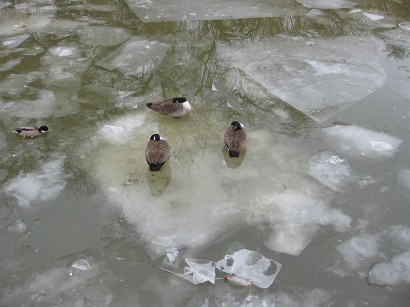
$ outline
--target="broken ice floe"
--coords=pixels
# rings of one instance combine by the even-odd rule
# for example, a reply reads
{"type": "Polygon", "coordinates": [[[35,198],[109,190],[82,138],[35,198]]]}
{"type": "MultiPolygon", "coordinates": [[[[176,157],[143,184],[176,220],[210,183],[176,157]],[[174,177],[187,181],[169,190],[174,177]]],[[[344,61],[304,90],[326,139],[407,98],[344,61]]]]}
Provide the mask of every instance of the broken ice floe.
{"type": "Polygon", "coordinates": [[[147,40],[141,37],[133,37],[116,50],[108,55],[96,64],[110,71],[117,69],[123,74],[136,76],[150,72],[161,62],[170,46],[169,44],[164,43],[152,40],[147,40]]]}
{"type": "Polygon", "coordinates": [[[200,259],[185,258],[185,262],[189,265],[184,268],[184,273],[177,273],[163,268],[159,268],[165,271],[169,272],[185,279],[195,284],[203,283],[208,281],[214,284],[215,282],[215,268],[228,274],[243,279],[249,283],[261,288],[267,288],[271,286],[279,272],[282,266],[280,263],[267,258],[255,251],[243,249],[233,253],[232,255],[227,255],[222,259],[216,262],[200,259]]]}
{"type": "Polygon", "coordinates": [[[65,157],[61,157],[45,163],[40,166],[38,170],[30,173],[22,173],[6,182],[4,189],[6,193],[16,198],[18,205],[24,209],[31,212],[36,210],[45,203],[55,200],[64,188],[65,184],[65,180],[63,180],[63,166],[65,157]]]}
{"type": "Polygon", "coordinates": [[[329,269],[340,276],[356,274],[363,278],[367,277],[369,284],[380,286],[397,286],[410,284],[409,274],[410,270],[410,228],[403,225],[394,225],[375,233],[363,233],[349,239],[340,244],[336,248],[342,258],[336,259],[334,266],[329,269]]]}
{"type": "Polygon", "coordinates": [[[364,12],[362,12],[364,16],[365,15],[368,18],[373,21],[376,21],[384,18],[385,17],[380,15],[364,12]]]}
{"type": "Polygon", "coordinates": [[[323,130],[325,134],[328,145],[332,148],[334,152],[342,152],[347,155],[358,157],[362,156],[371,159],[381,159],[393,157],[393,155],[397,152],[402,141],[397,138],[384,133],[370,130],[354,125],[336,125],[331,127],[325,128],[323,130]]]}
{"type": "Polygon", "coordinates": [[[386,79],[385,70],[377,58],[377,46],[374,39],[362,37],[338,37],[334,39],[309,38],[310,47],[306,48],[307,39],[299,37],[278,36],[271,39],[266,39],[241,46],[218,45],[217,49],[218,57],[229,65],[240,69],[263,86],[274,95],[319,122],[323,122],[354,103],[373,92],[384,84],[386,79]]]}
{"type": "Polygon", "coordinates": [[[84,259],[81,259],[77,261],[72,264],[72,267],[83,271],[85,270],[89,270],[91,266],[90,265],[88,261],[84,259]]]}
{"type": "Polygon", "coordinates": [[[96,26],[90,27],[83,27],[77,31],[80,36],[81,41],[86,45],[107,46],[113,46],[118,45],[122,43],[131,38],[131,34],[125,29],[121,28],[110,27],[96,26]]]}
{"type": "Polygon", "coordinates": [[[59,306],[83,306],[85,301],[88,305],[97,306],[110,306],[114,296],[110,289],[110,284],[113,279],[110,272],[105,270],[101,265],[97,265],[96,261],[90,257],[78,261],[89,263],[89,269],[83,269],[88,266],[77,268],[65,263],[59,267],[50,268],[46,270],[37,272],[29,276],[10,282],[6,288],[2,289],[2,294],[0,297],[0,305],[5,306],[21,306],[25,305],[38,306],[48,306],[55,305],[57,301],[59,306]]]}
{"type": "Polygon", "coordinates": [[[353,172],[349,163],[339,156],[334,154],[329,151],[323,151],[316,154],[308,161],[309,169],[308,174],[315,178],[330,188],[336,191],[341,191],[346,186],[350,183],[355,180],[355,176],[353,172]]]}
{"type": "Polygon", "coordinates": [[[309,8],[324,9],[334,9],[351,8],[355,6],[353,2],[341,0],[296,0],[296,1],[309,8]]]}
{"type": "Polygon", "coordinates": [[[294,15],[303,12],[303,8],[296,7],[285,0],[278,0],[274,2],[261,2],[255,3],[249,0],[232,0],[228,2],[221,0],[214,1],[206,0],[199,2],[189,2],[189,6],[185,0],[177,0],[172,3],[165,0],[158,0],[154,2],[149,0],[127,0],[126,2],[136,15],[145,22],[170,21],[193,20],[207,20],[251,18],[272,17],[280,17],[294,15]]]}
{"type": "Polygon", "coordinates": [[[233,253],[232,255],[226,255],[224,259],[220,260],[216,263],[216,267],[220,270],[229,274],[235,275],[250,281],[254,285],[261,288],[269,288],[281,270],[282,265],[275,261],[267,258],[257,252],[246,249],[242,249],[233,253]]]}
{"type": "Polygon", "coordinates": [[[16,48],[31,36],[28,34],[23,34],[21,35],[20,35],[9,37],[1,42],[2,46],[8,48],[16,48]]]}

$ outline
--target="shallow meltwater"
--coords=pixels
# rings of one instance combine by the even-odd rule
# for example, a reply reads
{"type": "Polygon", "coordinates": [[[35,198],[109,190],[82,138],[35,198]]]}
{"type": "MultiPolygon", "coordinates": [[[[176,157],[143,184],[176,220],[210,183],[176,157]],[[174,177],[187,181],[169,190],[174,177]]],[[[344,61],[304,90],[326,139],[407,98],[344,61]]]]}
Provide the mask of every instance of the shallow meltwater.
{"type": "Polygon", "coordinates": [[[409,189],[409,144],[410,10],[403,2],[388,0],[384,4],[359,1],[260,1],[236,0],[231,3],[201,1],[201,5],[183,2],[121,0],[115,3],[103,1],[21,1],[0,3],[0,127],[0,306],[9,306],[321,306],[408,306],[410,259],[409,189]],[[158,134],[171,146],[171,155],[159,171],[151,172],[144,153],[151,135],[158,134]],[[179,117],[166,116],[147,107],[149,103],[175,97],[187,97],[191,111],[179,117]],[[233,120],[241,123],[246,132],[246,145],[237,158],[230,156],[224,142],[224,133],[233,120]],[[42,135],[21,137],[14,131],[17,127],[39,127],[45,125],[50,129],[42,135]]]}

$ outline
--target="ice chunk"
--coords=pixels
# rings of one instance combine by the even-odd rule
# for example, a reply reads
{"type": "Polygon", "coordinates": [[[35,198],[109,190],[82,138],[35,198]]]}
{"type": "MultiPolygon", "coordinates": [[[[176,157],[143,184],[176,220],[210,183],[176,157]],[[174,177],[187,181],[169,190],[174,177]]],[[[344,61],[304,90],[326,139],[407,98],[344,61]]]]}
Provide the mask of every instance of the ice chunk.
{"type": "Polygon", "coordinates": [[[15,60],[10,60],[5,63],[4,64],[0,66],[0,71],[2,72],[7,71],[13,68],[19,64],[20,64],[21,60],[22,59],[13,59],[15,60]]]}
{"type": "Polygon", "coordinates": [[[67,47],[54,47],[56,48],[52,48],[49,50],[51,54],[52,54],[56,56],[62,57],[69,56],[73,55],[73,48],[67,47]]]}
{"type": "Polygon", "coordinates": [[[399,23],[399,27],[405,30],[406,30],[410,31],[410,22],[401,22],[403,23],[399,23]]]}
{"type": "Polygon", "coordinates": [[[25,233],[28,229],[27,224],[23,221],[19,219],[9,225],[8,230],[14,233],[16,233],[20,234],[25,233]]]}
{"type": "Polygon", "coordinates": [[[49,16],[35,15],[27,14],[27,16],[19,15],[9,19],[7,18],[0,18],[0,35],[12,35],[21,34],[29,32],[33,33],[38,31],[43,28],[53,20],[49,16]]]}
{"type": "Polygon", "coordinates": [[[188,275],[192,274],[192,281],[194,284],[203,283],[208,281],[214,284],[215,282],[215,262],[206,260],[198,259],[186,258],[185,260],[188,265],[189,266],[184,268],[184,275],[188,275]]]}
{"type": "Polygon", "coordinates": [[[1,2],[0,5],[0,9],[10,6],[12,3],[8,2],[1,2]]]}
{"type": "MultiPolygon", "coordinates": [[[[278,36],[274,38],[265,39],[239,46],[217,45],[217,51],[218,57],[230,65],[240,69],[262,85],[271,93],[304,113],[319,122],[323,122],[381,87],[385,83],[386,77],[385,70],[377,58],[377,46],[375,41],[371,38],[348,36],[350,37],[338,37],[334,39],[289,37],[285,36],[278,36]],[[305,48],[308,42],[309,48],[305,48]]],[[[229,72],[227,68],[227,76],[229,72]]]]}
{"type": "Polygon", "coordinates": [[[83,259],[81,259],[77,261],[72,264],[72,267],[83,271],[85,270],[89,270],[90,268],[90,264],[88,263],[89,262],[83,259]]]}
{"type": "MultiPolygon", "coordinates": [[[[123,144],[129,141],[129,139],[132,135],[136,128],[143,132],[147,132],[151,129],[155,130],[156,124],[148,124],[143,127],[145,119],[145,113],[139,114],[125,116],[115,119],[111,122],[109,124],[105,124],[100,130],[98,134],[103,140],[112,144],[123,144]]],[[[143,143],[145,149],[146,142],[148,142],[150,134],[143,143]]]]}
{"type": "Polygon", "coordinates": [[[362,265],[363,261],[373,258],[379,254],[379,245],[377,236],[367,234],[363,234],[352,238],[344,242],[337,246],[338,251],[342,256],[349,267],[353,269],[357,269],[362,265]]]}
{"type": "Polygon", "coordinates": [[[374,14],[365,12],[362,12],[365,16],[373,21],[376,21],[384,18],[384,16],[374,14]]]}
{"type": "Polygon", "coordinates": [[[65,158],[64,156],[45,163],[36,171],[29,173],[23,173],[12,179],[7,182],[3,190],[10,195],[16,198],[19,206],[28,211],[34,211],[40,207],[45,202],[49,202],[55,200],[64,188],[66,182],[62,179],[63,173],[63,165],[65,158]]]}
{"type": "Polygon", "coordinates": [[[8,48],[16,48],[31,36],[28,34],[23,34],[17,36],[9,37],[1,42],[2,46],[8,48]]]}
{"type": "Polygon", "coordinates": [[[4,113],[9,116],[20,117],[27,117],[40,118],[47,117],[52,114],[54,114],[55,100],[54,92],[44,89],[40,89],[29,87],[23,88],[32,95],[32,99],[20,99],[16,101],[13,101],[0,105],[0,113],[4,113]]]}
{"type": "Polygon", "coordinates": [[[324,9],[336,9],[347,8],[351,8],[355,6],[355,4],[351,2],[342,0],[296,0],[296,1],[309,8],[324,9]]]}
{"type": "Polygon", "coordinates": [[[105,125],[104,126],[100,131],[104,139],[112,143],[117,144],[122,142],[122,135],[124,131],[124,128],[119,126],[105,125]]]}
{"type": "Polygon", "coordinates": [[[116,50],[98,62],[97,65],[111,71],[117,69],[122,73],[126,75],[128,74],[136,76],[140,74],[144,74],[151,71],[161,62],[170,46],[169,44],[159,42],[152,40],[147,40],[141,37],[133,37],[116,50]]]}
{"type": "Polygon", "coordinates": [[[346,186],[350,183],[355,180],[355,176],[349,164],[342,158],[334,154],[329,151],[323,151],[316,154],[308,161],[309,167],[309,175],[315,178],[330,188],[336,191],[341,191],[346,186]]]}
{"type": "Polygon", "coordinates": [[[226,255],[224,259],[219,260],[216,264],[216,268],[226,273],[235,275],[248,280],[253,284],[261,288],[269,288],[278,274],[282,266],[281,264],[273,260],[269,259],[253,250],[243,249],[233,253],[232,255],[226,255]]]}
{"type": "Polygon", "coordinates": [[[410,251],[408,251],[395,256],[390,261],[386,262],[381,262],[374,265],[370,270],[368,276],[368,282],[373,285],[380,286],[396,286],[404,284],[410,284],[410,251]]]}
{"type": "MultiPolygon", "coordinates": [[[[109,283],[112,278],[111,273],[107,270],[99,269],[103,266],[91,265],[89,269],[85,270],[76,269],[65,263],[61,266],[52,268],[44,271],[39,271],[30,276],[25,276],[17,282],[11,282],[2,292],[0,299],[0,306],[19,306],[23,305],[40,306],[54,306],[57,301],[59,306],[82,306],[86,301],[88,305],[97,306],[110,306],[114,296],[110,289],[109,283]]],[[[91,257],[87,257],[87,263],[96,263],[91,257]]]]}
{"type": "MultiPolygon", "coordinates": [[[[309,195],[295,190],[288,189],[283,192],[272,195],[265,195],[260,201],[263,206],[269,207],[274,213],[268,220],[272,228],[271,234],[267,238],[265,243],[270,249],[298,256],[312,239],[319,228],[319,225],[333,225],[340,231],[344,231],[350,227],[351,218],[340,211],[336,209],[329,209],[326,203],[309,195]]],[[[263,210],[262,205],[259,205],[259,210],[263,210]]]]}
{"type": "Polygon", "coordinates": [[[91,27],[85,27],[77,31],[80,36],[81,41],[86,45],[111,46],[119,45],[120,44],[131,38],[131,34],[126,30],[122,28],[109,27],[97,26],[91,27]]]}
{"type": "Polygon", "coordinates": [[[397,152],[401,142],[401,140],[387,134],[366,129],[358,126],[350,125],[336,125],[331,127],[325,128],[323,130],[326,136],[327,141],[334,150],[338,151],[342,151],[346,154],[354,156],[363,156],[371,159],[384,158],[390,158],[397,152]]]}
{"type": "Polygon", "coordinates": [[[212,1],[210,0],[204,0],[200,2],[196,2],[183,0],[176,0],[171,3],[165,0],[156,0],[155,2],[150,0],[126,0],[127,4],[135,13],[139,18],[145,22],[169,21],[192,20],[207,20],[252,18],[269,17],[280,17],[298,14],[303,8],[297,8],[285,0],[278,0],[271,2],[261,1],[257,3],[251,0],[232,0],[228,2],[221,0],[212,1]]]}

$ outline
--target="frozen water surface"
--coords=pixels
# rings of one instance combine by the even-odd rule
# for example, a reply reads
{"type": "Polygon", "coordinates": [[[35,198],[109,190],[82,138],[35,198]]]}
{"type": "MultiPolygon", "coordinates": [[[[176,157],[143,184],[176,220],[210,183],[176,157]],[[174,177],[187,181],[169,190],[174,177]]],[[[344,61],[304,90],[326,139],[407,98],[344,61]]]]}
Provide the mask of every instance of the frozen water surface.
{"type": "Polygon", "coordinates": [[[45,203],[51,202],[55,200],[64,188],[65,182],[63,179],[63,170],[62,170],[65,156],[45,163],[40,166],[38,170],[30,173],[23,173],[6,182],[4,187],[4,191],[15,198],[16,198],[18,205],[29,212],[32,212],[36,210],[45,203]]]}
{"type": "Polygon", "coordinates": [[[397,152],[402,141],[397,138],[381,132],[377,132],[353,125],[336,125],[331,127],[323,129],[330,147],[331,146],[346,154],[356,157],[363,156],[372,159],[383,159],[393,157],[396,152],[397,152]]]}
{"type": "Polygon", "coordinates": [[[96,1],[59,1],[37,0],[0,3],[0,306],[408,306],[410,234],[409,213],[409,76],[409,10],[406,1],[303,0],[295,1],[240,0],[228,1],[96,1]],[[150,173],[143,153],[150,136],[157,131],[172,147],[172,156],[159,173],[150,173]],[[144,106],[148,101],[182,95],[191,101],[192,113],[177,120],[151,111],[144,106]],[[222,141],[224,129],[236,118],[247,128],[247,147],[239,159],[230,159],[222,141]],[[21,139],[12,131],[18,126],[44,125],[53,129],[43,137],[21,139]],[[223,280],[224,273],[241,279],[250,287],[237,287],[223,280]],[[215,268],[215,261],[231,268],[225,273],[215,268]]]}
{"type": "Polygon", "coordinates": [[[147,40],[141,37],[133,37],[119,48],[96,64],[108,70],[118,69],[121,73],[126,75],[129,74],[137,76],[138,74],[147,73],[155,69],[155,66],[159,64],[164,57],[167,51],[171,46],[168,44],[153,40],[147,40]]]}
{"type": "Polygon", "coordinates": [[[191,20],[210,20],[240,18],[271,17],[287,16],[293,13],[301,12],[304,10],[289,5],[288,1],[282,0],[273,2],[260,0],[256,1],[242,0],[236,0],[227,2],[218,0],[212,1],[207,0],[196,3],[184,0],[179,0],[170,4],[167,0],[127,0],[128,4],[138,17],[145,22],[168,21],[191,20]]]}
{"type": "Polygon", "coordinates": [[[240,46],[219,45],[217,50],[220,59],[226,61],[229,65],[239,68],[262,85],[273,94],[319,122],[325,121],[350,105],[355,103],[380,87],[385,83],[386,77],[384,69],[377,58],[377,45],[374,39],[361,37],[340,37],[333,39],[311,38],[279,36],[272,39],[265,39],[240,46]]]}
{"type": "Polygon", "coordinates": [[[332,9],[351,8],[355,6],[353,2],[341,0],[297,0],[297,2],[298,2],[305,6],[309,8],[326,9],[332,9]]]}

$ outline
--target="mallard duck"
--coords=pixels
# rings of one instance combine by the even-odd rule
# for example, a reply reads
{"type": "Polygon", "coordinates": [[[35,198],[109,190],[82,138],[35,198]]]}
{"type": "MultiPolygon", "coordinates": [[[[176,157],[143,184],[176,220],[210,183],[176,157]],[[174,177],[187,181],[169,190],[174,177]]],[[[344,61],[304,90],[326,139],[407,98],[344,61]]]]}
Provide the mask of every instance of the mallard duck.
{"type": "Polygon", "coordinates": [[[152,102],[146,104],[147,107],[161,114],[166,115],[173,117],[180,117],[190,112],[191,110],[191,106],[187,99],[183,97],[175,97],[173,98],[168,98],[161,101],[152,102]]]}
{"type": "Polygon", "coordinates": [[[47,126],[40,126],[39,128],[32,126],[34,127],[20,127],[15,129],[15,130],[22,138],[29,137],[35,137],[40,136],[45,134],[49,129],[47,126]]]}
{"type": "Polygon", "coordinates": [[[171,147],[165,139],[161,138],[159,134],[153,134],[148,142],[146,147],[145,154],[146,160],[149,166],[149,170],[153,172],[155,171],[159,171],[164,164],[168,161],[171,155],[171,147]]]}
{"type": "Polygon", "coordinates": [[[244,126],[238,121],[233,121],[227,128],[224,135],[224,141],[225,145],[228,150],[229,154],[229,157],[239,158],[240,153],[245,147],[246,141],[246,132],[244,126]]]}

